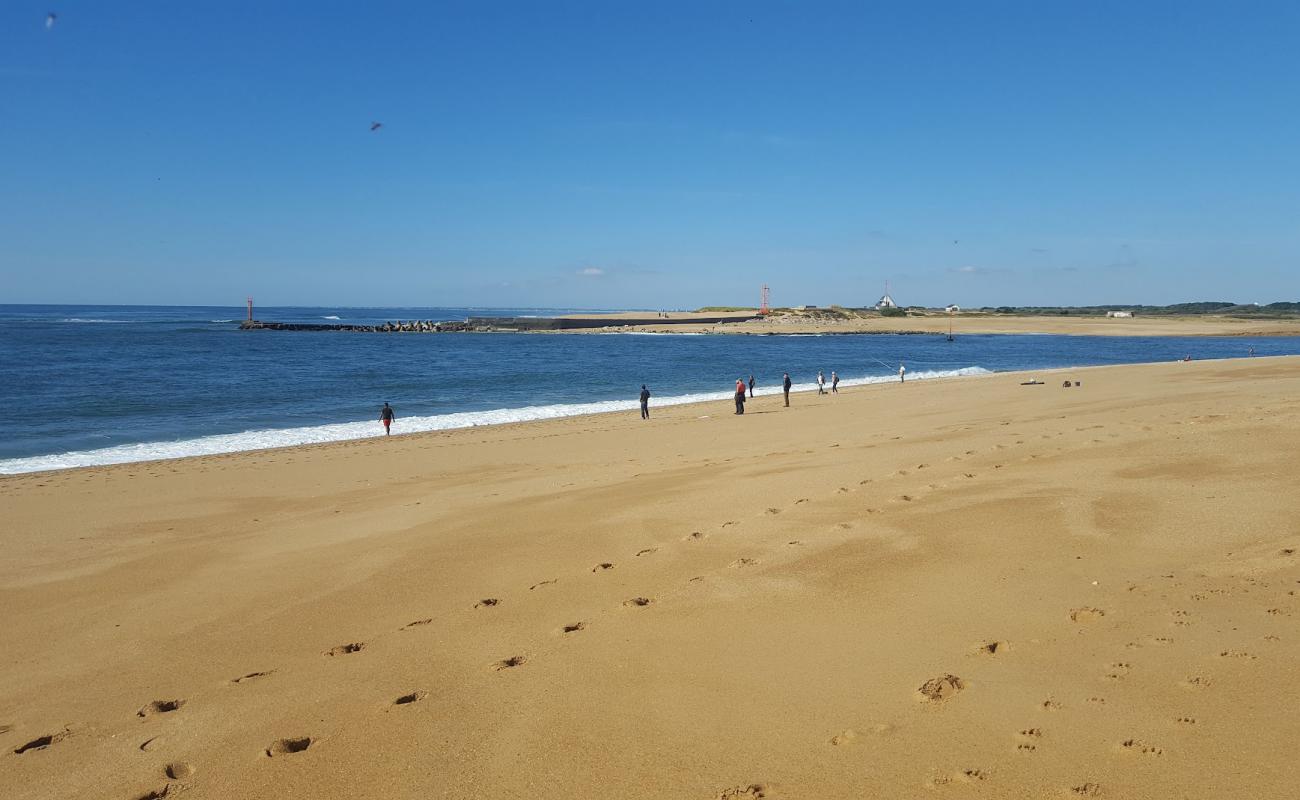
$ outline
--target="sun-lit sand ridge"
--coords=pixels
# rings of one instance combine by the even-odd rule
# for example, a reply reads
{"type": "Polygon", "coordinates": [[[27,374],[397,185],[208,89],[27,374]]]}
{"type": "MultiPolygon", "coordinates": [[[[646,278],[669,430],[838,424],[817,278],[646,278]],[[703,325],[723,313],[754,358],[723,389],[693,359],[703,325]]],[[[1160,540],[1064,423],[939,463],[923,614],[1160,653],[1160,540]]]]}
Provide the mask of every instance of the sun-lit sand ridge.
{"type": "Polygon", "coordinates": [[[1020,386],[1016,375],[863,387],[832,396],[758,397],[742,419],[726,403],[666,409],[644,424],[632,413],[219,457],[1,478],[0,785],[10,798],[423,798],[1294,797],[1300,699],[1300,526],[1294,499],[1300,486],[1300,357],[1088,369],[1039,375],[1046,385],[1020,386]]]}

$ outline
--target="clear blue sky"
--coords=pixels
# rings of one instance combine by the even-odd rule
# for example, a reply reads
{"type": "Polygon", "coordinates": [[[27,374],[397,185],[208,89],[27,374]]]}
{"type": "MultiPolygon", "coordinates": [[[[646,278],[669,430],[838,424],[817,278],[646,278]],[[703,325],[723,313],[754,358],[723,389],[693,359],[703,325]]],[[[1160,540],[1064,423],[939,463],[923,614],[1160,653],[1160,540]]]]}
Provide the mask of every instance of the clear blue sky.
{"type": "Polygon", "coordinates": [[[7,0],[0,8],[0,302],[237,304],[249,293],[265,304],[687,307],[710,303],[755,304],[765,282],[777,304],[874,303],[886,278],[900,303],[981,305],[1300,300],[1300,4],[1293,2],[955,2],[951,3],[587,2],[132,2],[7,0]]]}

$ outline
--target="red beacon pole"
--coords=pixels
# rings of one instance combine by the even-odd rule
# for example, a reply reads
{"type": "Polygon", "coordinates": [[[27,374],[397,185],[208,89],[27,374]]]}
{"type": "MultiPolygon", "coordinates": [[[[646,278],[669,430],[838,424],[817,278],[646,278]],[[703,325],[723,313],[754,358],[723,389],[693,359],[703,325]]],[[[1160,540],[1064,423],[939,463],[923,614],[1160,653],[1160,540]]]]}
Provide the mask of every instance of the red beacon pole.
{"type": "Polygon", "coordinates": [[[767,315],[770,313],[769,302],[769,288],[766,284],[761,287],[761,303],[759,311],[760,315],[767,315]]]}

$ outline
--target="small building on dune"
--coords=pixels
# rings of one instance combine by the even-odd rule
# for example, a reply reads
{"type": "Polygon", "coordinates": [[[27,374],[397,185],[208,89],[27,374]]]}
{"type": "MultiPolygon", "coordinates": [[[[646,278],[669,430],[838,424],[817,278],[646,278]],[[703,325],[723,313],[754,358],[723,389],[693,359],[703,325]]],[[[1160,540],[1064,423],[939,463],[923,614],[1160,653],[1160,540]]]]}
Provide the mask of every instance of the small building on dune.
{"type": "Polygon", "coordinates": [[[1129,318],[1133,317],[1133,312],[1129,311],[1107,311],[1107,318],[1129,318]]]}
{"type": "Polygon", "coordinates": [[[878,310],[888,308],[897,308],[899,307],[892,297],[886,292],[878,301],[874,307],[878,310]]]}

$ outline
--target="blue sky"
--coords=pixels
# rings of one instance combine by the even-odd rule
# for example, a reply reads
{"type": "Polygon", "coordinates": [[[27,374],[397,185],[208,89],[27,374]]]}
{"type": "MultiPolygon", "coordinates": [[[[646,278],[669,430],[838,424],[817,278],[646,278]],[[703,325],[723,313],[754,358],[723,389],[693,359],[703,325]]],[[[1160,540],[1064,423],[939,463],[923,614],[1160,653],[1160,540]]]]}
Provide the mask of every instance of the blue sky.
{"type": "Polygon", "coordinates": [[[874,303],[887,279],[900,303],[963,305],[1161,303],[1208,299],[1267,302],[1300,297],[1300,3],[1157,2],[770,3],[766,2],[294,3],[9,2],[0,7],[0,302],[238,304],[247,293],[267,305],[461,305],[681,308],[709,304],[755,304],[765,282],[776,304],[874,303]]]}

